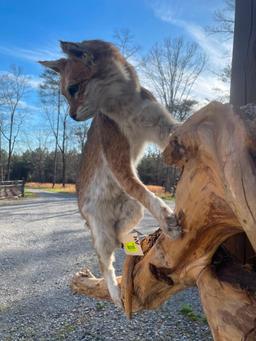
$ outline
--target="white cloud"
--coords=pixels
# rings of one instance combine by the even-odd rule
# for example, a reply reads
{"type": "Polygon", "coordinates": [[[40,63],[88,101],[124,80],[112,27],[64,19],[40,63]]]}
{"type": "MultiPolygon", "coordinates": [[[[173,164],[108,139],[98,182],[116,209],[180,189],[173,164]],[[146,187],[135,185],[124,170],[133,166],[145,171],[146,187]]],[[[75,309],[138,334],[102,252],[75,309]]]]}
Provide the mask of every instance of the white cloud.
{"type": "Polygon", "coordinates": [[[36,90],[38,89],[41,82],[41,79],[40,78],[33,75],[26,75],[28,78],[28,82],[29,86],[33,89],[37,89],[36,90]]]}
{"type": "MultiPolygon", "coordinates": [[[[189,98],[195,99],[198,103],[195,109],[198,109],[207,104],[209,101],[218,100],[222,102],[227,102],[229,94],[229,84],[223,82],[213,73],[208,71],[201,74],[198,78],[189,96],[189,98]]],[[[143,73],[139,72],[139,76],[141,84],[146,88],[154,93],[154,94],[160,102],[161,100],[157,95],[154,90],[154,86],[151,80],[144,77],[143,73]]]]}
{"type": "Polygon", "coordinates": [[[192,90],[191,95],[192,98],[196,98],[199,103],[199,106],[205,104],[210,101],[215,100],[227,101],[228,100],[229,90],[229,84],[227,83],[222,82],[219,78],[210,72],[206,72],[201,74],[198,78],[194,87],[192,90]]]}
{"type": "Polygon", "coordinates": [[[33,104],[26,102],[28,101],[22,100],[19,103],[19,109],[23,110],[24,111],[31,112],[29,113],[34,112],[41,112],[41,109],[37,106],[31,105],[33,104]]]}
{"type": "Polygon", "coordinates": [[[207,56],[209,65],[211,67],[214,69],[220,69],[226,66],[226,64],[230,61],[232,49],[232,42],[227,40],[222,40],[217,37],[213,35],[208,35],[203,27],[197,24],[178,18],[177,13],[174,13],[170,6],[167,2],[152,2],[151,6],[156,16],[163,21],[168,22],[171,24],[181,28],[200,46],[207,56]]]}
{"type": "Polygon", "coordinates": [[[37,48],[33,49],[28,49],[17,47],[12,47],[0,46],[0,54],[2,54],[12,56],[17,58],[24,59],[30,61],[35,62],[39,60],[55,59],[60,58],[61,54],[60,50],[56,47],[52,48],[53,47],[42,49],[37,48]]]}
{"type": "MultiPolygon", "coordinates": [[[[41,78],[31,74],[23,74],[23,76],[25,76],[27,80],[28,86],[33,89],[37,90],[38,89],[41,82],[41,78]]],[[[12,78],[13,76],[12,72],[4,70],[0,70],[0,76],[7,75],[8,75],[8,77],[12,78]]]]}
{"type": "Polygon", "coordinates": [[[153,10],[156,17],[181,29],[194,41],[201,47],[207,58],[207,69],[200,75],[195,84],[191,93],[191,97],[192,97],[199,101],[199,106],[204,104],[210,100],[218,99],[225,100],[227,99],[229,91],[229,84],[222,82],[217,75],[227,64],[231,62],[232,46],[232,40],[222,40],[218,37],[213,35],[208,35],[203,27],[193,22],[184,20],[180,15],[182,12],[178,5],[180,3],[171,0],[163,1],[151,0],[150,5],[153,10]]]}

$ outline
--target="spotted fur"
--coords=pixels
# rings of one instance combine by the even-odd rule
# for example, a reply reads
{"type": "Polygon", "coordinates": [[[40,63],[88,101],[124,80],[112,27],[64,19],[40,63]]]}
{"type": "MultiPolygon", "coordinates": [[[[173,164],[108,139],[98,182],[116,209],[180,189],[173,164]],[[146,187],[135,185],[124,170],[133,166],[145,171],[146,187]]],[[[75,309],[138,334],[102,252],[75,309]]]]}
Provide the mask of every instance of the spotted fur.
{"type": "Polygon", "coordinates": [[[147,189],[139,179],[136,173],[136,166],[141,158],[146,144],[155,143],[162,149],[167,146],[170,135],[176,124],[169,113],[160,105],[149,91],[141,87],[134,69],[112,44],[101,41],[87,41],[80,43],[61,43],[61,47],[68,57],[56,61],[40,62],[45,66],[49,67],[60,73],[62,90],[70,105],[70,114],[76,121],[82,121],[94,115],[94,117],[88,136],[82,159],[77,188],[79,208],[92,233],[94,244],[102,271],[107,283],[112,300],[118,305],[122,304],[113,266],[114,250],[119,247],[124,235],[133,229],[143,216],[143,207],[146,207],[159,222],[161,228],[174,239],[178,238],[181,233],[172,210],[160,199],[147,189]]]}

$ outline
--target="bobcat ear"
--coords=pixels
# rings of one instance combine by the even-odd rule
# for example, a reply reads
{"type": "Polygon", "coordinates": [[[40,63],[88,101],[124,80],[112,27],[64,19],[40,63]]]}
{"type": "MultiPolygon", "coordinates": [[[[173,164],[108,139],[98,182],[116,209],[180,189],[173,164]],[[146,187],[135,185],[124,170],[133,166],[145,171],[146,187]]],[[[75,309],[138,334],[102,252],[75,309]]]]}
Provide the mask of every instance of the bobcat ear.
{"type": "Polygon", "coordinates": [[[82,57],[84,52],[82,48],[80,47],[78,43],[68,42],[60,41],[60,45],[64,53],[71,57],[74,56],[80,58],[82,57]]]}
{"type": "Polygon", "coordinates": [[[60,73],[64,70],[67,60],[63,58],[60,58],[62,59],[51,61],[39,61],[40,64],[53,70],[58,73],[60,73]]]}
{"type": "Polygon", "coordinates": [[[76,57],[82,59],[88,66],[88,64],[93,65],[94,63],[94,57],[92,53],[80,43],[77,43],[60,41],[60,45],[64,53],[71,57],[76,57]]]}

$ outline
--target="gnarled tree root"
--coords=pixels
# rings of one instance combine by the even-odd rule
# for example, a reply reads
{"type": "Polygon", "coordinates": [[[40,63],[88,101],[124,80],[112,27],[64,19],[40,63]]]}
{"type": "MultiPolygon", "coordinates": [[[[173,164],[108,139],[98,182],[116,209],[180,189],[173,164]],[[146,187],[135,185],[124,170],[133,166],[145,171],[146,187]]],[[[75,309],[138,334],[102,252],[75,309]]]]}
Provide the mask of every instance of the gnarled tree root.
{"type": "MultiPolygon", "coordinates": [[[[121,288],[125,312],[129,318],[133,312],[143,309],[155,309],[175,293],[188,287],[198,285],[204,310],[215,340],[225,341],[256,340],[255,330],[256,326],[256,271],[256,161],[256,112],[250,111],[250,115],[244,110],[235,112],[231,106],[214,102],[197,112],[183,124],[178,127],[171,137],[170,143],[164,152],[165,161],[170,165],[175,164],[182,168],[182,176],[177,186],[176,197],[176,217],[184,232],[183,237],[179,240],[173,241],[159,230],[142,241],[143,257],[126,257],[123,269],[123,276],[117,279],[121,288]],[[235,258],[228,262],[219,258],[224,243],[231,237],[239,234],[247,236],[254,250],[246,268],[236,263],[235,258]]],[[[105,281],[79,272],[73,280],[72,287],[77,292],[103,299],[109,299],[105,281]]]]}

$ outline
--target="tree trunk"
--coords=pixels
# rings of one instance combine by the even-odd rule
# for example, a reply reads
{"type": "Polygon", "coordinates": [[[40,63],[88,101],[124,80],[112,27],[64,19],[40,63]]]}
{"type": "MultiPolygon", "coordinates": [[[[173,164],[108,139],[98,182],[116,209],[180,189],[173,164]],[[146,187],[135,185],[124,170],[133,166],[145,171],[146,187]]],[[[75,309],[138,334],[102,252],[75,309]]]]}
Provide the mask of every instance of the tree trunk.
{"type": "Polygon", "coordinates": [[[65,187],[66,183],[66,160],[65,151],[63,151],[62,154],[62,187],[65,187]]]}
{"type": "Polygon", "coordinates": [[[61,94],[60,93],[60,89],[58,90],[57,109],[57,124],[55,138],[55,144],[54,161],[54,166],[53,175],[52,188],[54,188],[56,183],[57,169],[57,157],[58,147],[59,131],[60,113],[60,98],[61,94]]]}
{"type": "MultiPolygon", "coordinates": [[[[223,273],[221,281],[210,268],[204,270],[197,280],[197,285],[199,289],[202,304],[212,332],[214,340],[225,341],[230,341],[243,340],[252,341],[256,340],[256,328],[255,324],[256,320],[256,297],[248,291],[238,287],[234,283],[238,282],[239,276],[247,275],[246,271],[237,267],[238,272],[234,270],[230,275],[230,269],[222,269],[222,272],[227,272],[226,277],[223,273]],[[233,284],[229,283],[231,275],[233,277],[233,284]]],[[[251,285],[251,279],[255,287],[251,288],[256,292],[256,273],[253,278],[249,277],[246,284],[251,285]]]]}
{"type": "Polygon", "coordinates": [[[62,156],[62,186],[65,187],[66,183],[66,142],[67,138],[66,133],[66,124],[67,116],[64,117],[63,126],[63,131],[62,146],[61,150],[62,156]]]}
{"type": "Polygon", "coordinates": [[[9,181],[10,179],[10,175],[11,161],[13,149],[12,147],[13,139],[13,133],[14,117],[15,109],[14,109],[11,114],[10,123],[10,128],[8,140],[8,152],[7,165],[6,180],[9,181]]]}
{"type": "Polygon", "coordinates": [[[10,179],[10,173],[11,159],[11,155],[12,154],[8,153],[7,165],[6,169],[7,167],[6,174],[6,181],[9,181],[10,179]]]}
{"type": "MultiPolygon", "coordinates": [[[[248,103],[256,103],[256,56],[255,52],[256,46],[256,4],[254,0],[236,0],[234,37],[231,82],[230,102],[234,105],[240,107],[245,105],[248,103]]],[[[238,258],[241,263],[246,263],[247,258],[247,254],[251,254],[252,250],[248,242],[248,238],[245,236],[238,236],[230,239],[226,244],[226,246],[230,252],[238,258]],[[240,249],[240,253],[236,251],[240,249]]]]}
{"type": "Polygon", "coordinates": [[[236,0],[235,21],[233,53],[231,80],[231,96],[230,100],[232,104],[239,106],[239,107],[248,103],[256,103],[256,2],[253,0],[236,0]]]}
{"type": "MultiPolygon", "coordinates": [[[[175,164],[182,169],[182,176],[177,186],[176,199],[176,217],[184,232],[182,239],[173,241],[159,230],[142,241],[144,256],[126,257],[122,276],[119,280],[126,314],[131,317],[132,312],[144,309],[155,309],[174,294],[188,287],[198,285],[204,310],[215,340],[223,341],[256,340],[256,263],[254,257],[246,267],[242,267],[231,255],[226,252],[223,243],[231,237],[240,234],[246,234],[252,246],[256,251],[256,138],[256,110],[249,108],[242,112],[234,112],[231,106],[214,102],[197,112],[182,125],[178,127],[172,137],[169,145],[164,152],[165,161],[170,165],[175,164]]],[[[109,298],[104,280],[78,273],[74,278],[72,285],[76,292],[100,298],[109,298]]]]}

